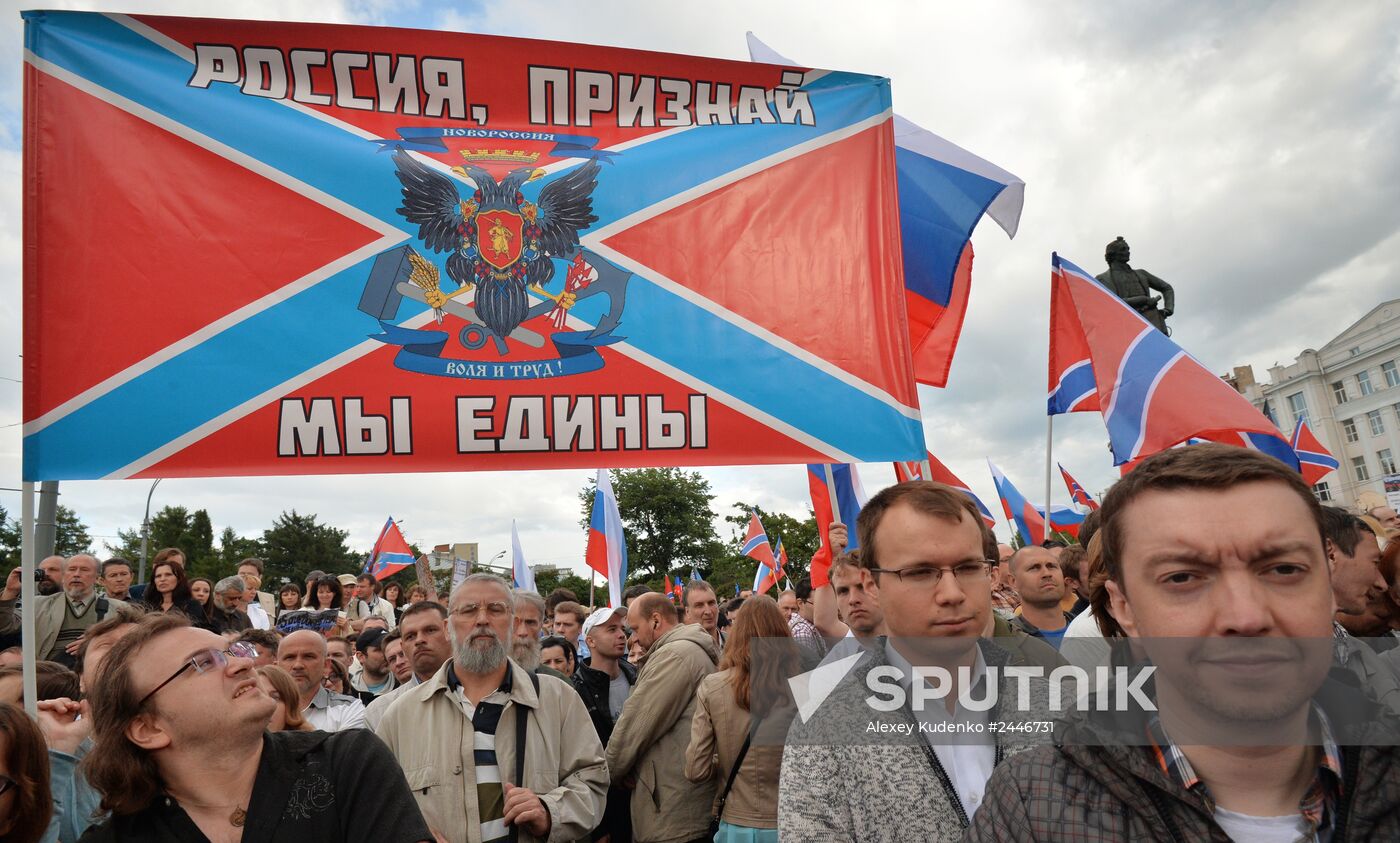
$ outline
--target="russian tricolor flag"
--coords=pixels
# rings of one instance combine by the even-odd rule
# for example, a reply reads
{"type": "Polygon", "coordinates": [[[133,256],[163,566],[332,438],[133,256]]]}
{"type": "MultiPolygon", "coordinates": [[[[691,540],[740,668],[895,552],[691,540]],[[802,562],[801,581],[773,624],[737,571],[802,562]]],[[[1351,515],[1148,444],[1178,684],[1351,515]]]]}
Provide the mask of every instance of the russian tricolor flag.
{"type": "Polygon", "coordinates": [[[1339,461],[1331,455],[1313,433],[1303,419],[1298,418],[1290,443],[1297,455],[1304,481],[1310,486],[1314,485],[1329,473],[1339,468],[1339,461]]]}
{"type": "Polygon", "coordinates": [[[1031,505],[995,464],[988,460],[988,464],[1007,520],[1013,527],[1026,545],[1040,545],[1045,539],[1045,523],[1041,511],[1031,505]]]}
{"type": "Polygon", "coordinates": [[[857,549],[856,519],[867,498],[852,464],[830,464],[832,484],[827,483],[827,464],[807,464],[807,471],[810,494],[820,541],[819,549],[813,557],[809,571],[814,587],[825,586],[829,581],[829,571],[833,558],[829,536],[829,525],[837,519],[835,513],[839,512],[839,521],[847,527],[848,542],[847,551],[857,549]],[[837,504],[833,508],[833,495],[837,504]]]}
{"type": "MultiPolygon", "coordinates": [[[[914,355],[915,377],[919,382],[938,387],[945,386],[967,306],[973,256],[969,238],[984,213],[992,217],[1011,238],[1016,234],[1024,199],[1024,182],[1014,175],[896,114],[893,118],[900,225],[910,340],[914,355]]],[[[748,33],[748,45],[752,61],[797,66],[748,33]]],[[[807,75],[810,83],[819,71],[807,75]]]]}
{"type": "Polygon", "coordinates": [[[371,553],[367,571],[378,581],[394,574],[406,567],[413,565],[415,561],[412,551],[392,517],[389,517],[378,538],[371,553]]]}
{"type": "Polygon", "coordinates": [[[515,521],[513,518],[511,531],[512,547],[512,563],[514,587],[519,590],[530,591],[537,591],[533,572],[526,559],[520,541],[515,521]]]}
{"type": "Polygon", "coordinates": [[[897,483],[901,483],[925,479],[946,485],[968,496],[978,508],[987,527],[991,529],[995,527],[995,518],[979,497],[949,469],[929,451],[926,457],[930,467],[930,475],[927,479],[923,477],[922,465],[918,462],[894,462],[897,483]]]}
{"type": "Polygon", "coordinates": [[[590,521],[586,557],[587,565],[607,579],[610,607],[623,607],[622,593],[627,574],[627,553],[622,524],[609,473],[606,469],[597,469],[595,496],[590,521]]]}

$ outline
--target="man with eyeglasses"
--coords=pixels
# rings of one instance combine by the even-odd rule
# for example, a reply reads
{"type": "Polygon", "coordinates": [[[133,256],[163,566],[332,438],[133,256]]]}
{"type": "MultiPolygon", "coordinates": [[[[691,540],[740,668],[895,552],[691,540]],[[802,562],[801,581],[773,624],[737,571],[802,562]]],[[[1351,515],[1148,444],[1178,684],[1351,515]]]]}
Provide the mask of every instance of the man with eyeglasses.
{"type": "Polygon", "coordinates": [[[511,588],[492,574],[471,574],[455,588],[448,602],[448,625],[453,657],[429,680],[404,692],[382,718],[377,730],[407,773],[409,786],[431,829],[446,843],[553,840],[576,840],[586,837],[602,819],[607,781],[603,750],[577,692],[565,681],[525,670],[507,657],[514,626],[511,588]]]}
{"type": "Polygon", "coordinates": [[[382,743],[363,730],[331,734],[323,732],[265,732],[276,703],[259,689],[252,663],[254,648],[245,641],[231,644],[217,634],[189,626],[181,615],[165,614],[145,617],[109,651],[91,698],[95,743],[83,767],[114,816],[85,835],[83,841],[262,841],[296,843],[317,840],[411,843],[433,840],[408,791],[402,772],[382,743]],[[338,808],[349,803],[358,806],[351,824],[338,808]]]}
{"type": "Polygon", "coordinates": [[[779,791],[779,828],[783,841],[871,840],[958,841],[978,808],[989,776],[1006,755],[1028,748],[1037,738],[1016,725],[1045,717],[1046,685],[1025,677],[1029,712],[1018,710],[1018,679],[1002,672],[1011,655],[992,640],[979,638],[989,626],[991,609],[990,550],[996,546],[974,504],[965,495],[941,484],[919,481],[890,486],[868,501],[857,520],[862,586],[880,606],[889,638],[855,662],[818,708],[793,725],[784,751],[779,791]],[[989,683],[995,682],[996,702],[986,711],[966,702],[987,700],[989,683]],[[936,688],[930,677],[936,674],[944,679],[936,688]]]}

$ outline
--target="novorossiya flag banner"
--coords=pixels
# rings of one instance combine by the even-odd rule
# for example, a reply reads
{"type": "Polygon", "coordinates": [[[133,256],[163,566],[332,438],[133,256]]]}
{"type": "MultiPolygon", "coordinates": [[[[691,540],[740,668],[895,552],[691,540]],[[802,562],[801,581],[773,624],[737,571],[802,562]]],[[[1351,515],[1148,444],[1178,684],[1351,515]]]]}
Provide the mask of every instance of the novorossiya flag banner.
{"type": "Polygon", "coordinates": [[[923,448],[905,312],[888,79],[873,76],[510,38],[381,28],[33,11],[25,15],[24,477],[55,479],[874,461],[918,458],[923,448]]]}

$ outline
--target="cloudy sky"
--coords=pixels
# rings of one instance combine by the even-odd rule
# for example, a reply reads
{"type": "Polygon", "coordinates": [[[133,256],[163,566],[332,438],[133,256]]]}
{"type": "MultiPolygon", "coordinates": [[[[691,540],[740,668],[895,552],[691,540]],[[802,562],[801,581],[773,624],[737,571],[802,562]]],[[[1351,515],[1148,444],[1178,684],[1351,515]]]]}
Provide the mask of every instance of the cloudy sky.
{"type": "MultiPolygon", "coordinates": [[[[1218,373],[1248,362],[1257,372],[1324,343],[1400,286],[1400,7],[1393,3],[1003,2],[964,3],[734,2],[545,2],[541,0],[439,4],[425,0],[226,0],[217,5],[223,17],[362,23],[544,38],[744,60],[747,29],[801,63],[891,76],[897,112],[1019,175],[1028,184],[1021,229],[1013,242],[988,219],[973,236],[977,256],[971,305],[948,390],[920,389],[930,447],[994,507],[996,497],[983,460],[991,456],[1027,493],[1043,488],[1045,368],[1049,253],[1054,250],[1098,272],[1104,244],[1121,234],[1133,245],[1133,261],[1176,287],[1175,339],[1218,373]]],[[[255,535],[285,508],[314,513],[351,533],[352,546],[367,547],[389,512],[416,542],[479,541],[484,557],[508,547],[510,519],[516,518],[530,560],[576,566],[583,549],[576,496],[586,472],[585,471],[165,481],[154,502],[208,508],[216,526],[255,535]]],[[[22,6],[10,3],[0,18],[0,488],[0,505],[18,514],[20,468],[20,178],[22,6]]],[[[803,516],[807,493],[801,467],[705,469],[723,510],[738,499],[803,516]]],[[[140,480],[63,483],[63,498],[102,538],[139,523],[148,485],[140,480]]],[[[1116,476],[1097,414],[1057,419],[1056,455],[1090,490],[1102,490],[1116,476]]],[[[45,7],[195,16],[208,13],[208,3],[136,0],[130,2],[50,3],[45,7]]],[[[870,491],[893,480],[888,465],[861,468],[870,491]]]]}

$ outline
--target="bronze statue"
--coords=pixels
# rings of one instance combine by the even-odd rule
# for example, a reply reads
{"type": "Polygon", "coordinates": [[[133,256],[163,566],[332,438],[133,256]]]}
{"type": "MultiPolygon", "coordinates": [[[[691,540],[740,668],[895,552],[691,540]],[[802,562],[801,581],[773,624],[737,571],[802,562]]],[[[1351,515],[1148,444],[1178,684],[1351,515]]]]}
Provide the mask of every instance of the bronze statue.
{"type": "Polygon", "coordinates": [[[1097,276],[1097,280],[1114,293],[1165,334],[1171,335],[1165,320],[1174,313],[1174,290],[1168,283],[1146,271],[1132,268],[1128,265],[1130,251],[1127,242],[1120,236],[1106,247],[1105,258],[1109,267],[1108,271],[1097,276]],[[1160,298],[1151,294],[1151,289],[1162,293],[1160,298]],[[1163,306],[1158,307],[1159,300],[1163,306]]]}

